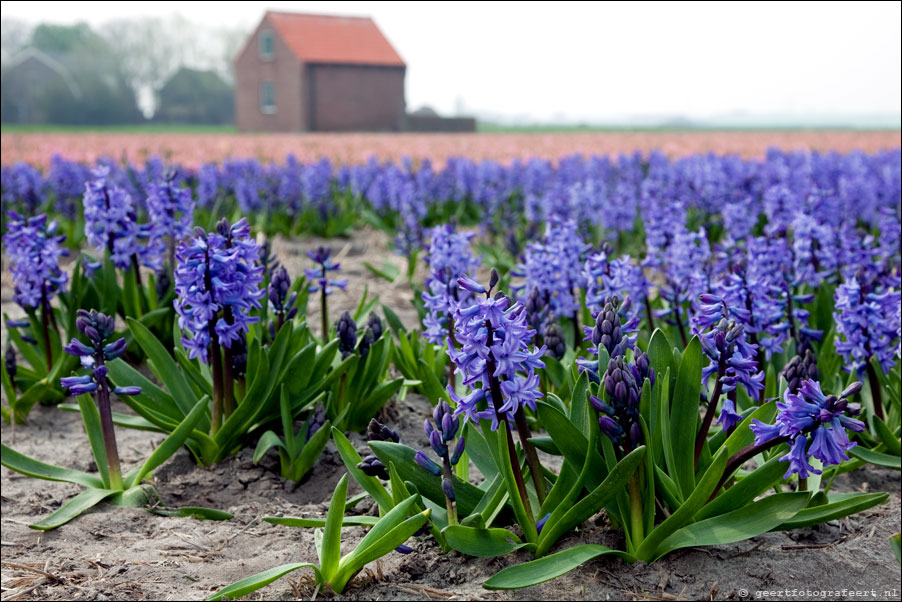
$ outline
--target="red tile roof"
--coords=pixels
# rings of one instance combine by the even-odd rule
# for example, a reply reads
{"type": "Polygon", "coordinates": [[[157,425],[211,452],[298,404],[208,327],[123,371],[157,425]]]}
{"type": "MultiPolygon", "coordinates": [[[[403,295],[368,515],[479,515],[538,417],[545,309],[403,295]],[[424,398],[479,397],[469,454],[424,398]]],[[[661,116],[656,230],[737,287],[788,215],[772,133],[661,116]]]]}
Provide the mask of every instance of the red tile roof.
{"type": "Polygon", "coordinates": [[[308,63],[334,63],[372,65],[405,66],[404,62],[370,17],[352,17],[267,11],[267,16],[273,27],[299,60],[308,63]]]}

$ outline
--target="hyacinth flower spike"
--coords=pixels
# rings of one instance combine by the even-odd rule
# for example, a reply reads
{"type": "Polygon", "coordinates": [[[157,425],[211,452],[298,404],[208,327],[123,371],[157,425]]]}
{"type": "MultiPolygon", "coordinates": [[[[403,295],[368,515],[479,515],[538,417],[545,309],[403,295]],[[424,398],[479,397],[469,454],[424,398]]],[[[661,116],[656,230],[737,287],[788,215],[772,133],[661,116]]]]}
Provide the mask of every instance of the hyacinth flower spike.
{"type": "MultiPolygon", "coordinates": [[[[431,232],[432,238],[426,259],[431,274],[425,279],[425,289],[421,295],[427,312],[423,319],[424,333],[425,338],[434,344],[444,346],[448,340],[452,346],[456,346],[454,318],[454,310],[459,306],[466,307],[473,304],[473,294],[457,285],[457,279],[461,276],[475,273],[479,262],[471,255],[469,246],[474,234],[456,233],[452,225],[436,226],[431,232]]],[[[451,370],[449,374],[449,383],[452,389],[456,388],[455,371],[451,370]]]]}
{"type": "MultiPolygon", "coordinates": [[[[58,331],[57,321],[50,304],[54,296],[65,291],[68,276],[59,266],[59,259],[70,254],[62,246],[66,237],[57,233],[58,226],[56,220],[48,222],[46,214],[28,219],[13,211],[8,211],[6,225],[7,231],[3,238],[3,245],[10,259],[10,268],[14,282],[13,300],[33,317],[36,309],[40,311],[41,317],[38,321],[41,325],[45,358],[47,370],[52,370],[53,359],[50,330],[58,331]]],[[[17,322],[6,321],[8,326],[13,327],[17,322]]]]}
{"type": "Polygon", "coordinates": [[[92,310],[90,312],[79,309],[76,323],[77,329],[89,339],[88,345],[75,338],[64,348],[66,352],[79,358],[82,365],[92,371],[90,375],[66,377],[61,379],[61,384],[74,397],[88,392],[94,395],[99,412],[108,466],[110,488],[119,490],[123,488],[122,477],[110,405],[110,392],[120,395],[138,395],[141,391],[140,387],[132,386],[111,388],[107,375],[106,362],[117,358],[126,350],[126,339],[121,338],[114,342],[106,343],[114,331],[114,322],[112,318],[92,310]]]}
{"type": "Polygon", "coordinates": [[[249,325],[260,319],[249,315],[250,310],[261,308],[260,300],[266,292],[260,288],[263,267],[258,264],[259,246],[250,236],[250,229],[244,217],[232,226],[225,220],[219,221],[215,232],[208,233],[197,227],[194,238],[181,242],[176,253],[176,298],[174,302],[180,328],[187,336],[181,339],[191,358],[197,358],[211,365],[213,398],[211,422],[211,433],[215,433],[235,408],[235,355],[240,351],[244,354],[243,339],[249,329],[249,325]]]}
{"type": "MultiPolygon", "coordinates": [[[[701,456],[721,395],[733,392],[740,385],[745,387],[750,398],[757,399],[764,387],[764,372],[757,369],[757,345],[746,341],[743,326],[727,319],[729,312],[727,304],[721,297],[706,293],[699,296],[700,310],[696,317],[696,330],[704,353],[709,359],[709,365],[701,372],[705,387],[710,376],[715,374],[715,384],[706,405],[706,410],[696,439],[694,456],[696,465],[701,456]],[[699,326],[712,325],[708,330],[699,333],[699,326]]],[[[730,432],[741,419],[732,396],[728,395],[723,404],[718,421],[725,431],[730,432]]]]}
{"type": "Polygon", "coordinates": [[[449,346],[448,352],[459,374],[463,375],[462,383],[474,390],[462,398],[449,388],[449,395],[456,405],[454,415],[476,423],[483,419],[491,419],[493,431],[503,424],[513,474],[527,514],[532,517],[526,491],[513,440],[507,424],[515,425],[521,441],[540,502],[544,501],[546,490],[543,474],[535,448],[529,440],[531,435],[524,411],[525,406],[535,411],[535,401],[540,398],[538,378],[534,370],[545,366],[539,358],[545,353],[546,347],[530,350],[528,344],[536,332],[527,327],[525,307],[518,303],[510,306],[511,300],[500,292],[493,296],[492,292],[499,280],[498,273],[493,268],[488,288],[468,276],[461,276],[457,282],[462,289],[484,297],[477,297],[474,305],[458,309],[455,315],[456,334],[460,349],[449,346]],[[483,411],[477,407],[484,400],[489,407],[483,411]]]}
{"type": "Polygon", "coordinates": [[[275,315],[275,319],[269,322],[269,331],[271,339],[275,339],[278,332],[286,322],[290,321],[298,314],[297,301],[297,292],[291,292],[291,280],[284,266],[279,266],[274,271],[268,289],[268,299],[270,308],[275,315]]]}
{"type": "Polygon", "coordinates": [[[189,188],[176,186],[176,180],[179,173],[174,169],[168,171],[161,181],[151,184],[146,204],[150,220],[151,237],[158,240],[165,239],[168,270],[175,270],[175,253],[178,242],[190,236],[192,232],[193,212],[195,204],[189,188]]]}
{"type": "Polygon", "coordinates": [[[305,274],[312,283],[308,289],[310,293],[321,292],[321,324],[323,341],[328,340],[328,328],[329,324],[327,298],[334,291],[333,286],[346,291],[347,279],[333,280],[329,279],[329,272],[340,271],[340,264],[331,262],[331,249],[324,247],[319,247],[306,254],[314,263],[318,264],[318,268],[305,270],[305,274]]]}
{"type": "Polygon", "coordinates": [[[824,467],[836,465],[850,458],[846,452],[858,444],[849,440],[847,431],[862,432],[866,425],[856,417],[861,411],[861,405],[849,400],[863,389],[860,381],[852,383],[838,395],[826,395],[817,381],[808,378],[802,382],[796,394],[786,389],[782,402],[777,403],[778,412],[774,424],[767,424],[753,418],[751,425],[755,438],[754,443],[735,454],[728,462],[721,485],[744,463],[758,454],[783,443],[790,443],[791,451],[780,458],[780,462],[788,462],[788,467],[783,479],[797,475],[801,483],[800,488],[804,489],[805,479],[811,474],[821,474],[819,470],[809,464],[811,456],[821,461],[824,467]]]}
{"type": "Polygon", "coordinates": [[[452,443],[460,431],[460,419],[453,415],[450,405],[444,401],[440,401],[434,409],[432,420],[426,419],[424,423],[424,430],[433,451],[441,460],[442,464],[438,465],[422,451],[418,451],[415,456],[416,463],[424,470],[435,476],[442,476],[442,490],[445,496],[448,515],[448,525],[457,525],[457,514],[455,504],[455,495],[452,477],[452,469],[461,460],[465,447],[465,440],[461,432],[456,444],[452,443]]]}

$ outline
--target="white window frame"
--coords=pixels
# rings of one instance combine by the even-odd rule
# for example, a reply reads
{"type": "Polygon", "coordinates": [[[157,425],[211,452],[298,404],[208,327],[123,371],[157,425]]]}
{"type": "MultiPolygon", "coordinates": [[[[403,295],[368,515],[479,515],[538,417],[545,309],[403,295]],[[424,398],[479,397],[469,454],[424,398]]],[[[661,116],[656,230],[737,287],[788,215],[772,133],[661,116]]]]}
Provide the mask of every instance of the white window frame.
{"type": "Polygon", "coordinates": [[[260,96],[259,101],[261,114],[271,115],[277,113],[276,90],[275,82],[265,81],[260,84],[259,92],[260,96]],[[266,86],[269,86],[271,90],[271,105],[263,104],[267,101],[265,92],[266,86]]]}

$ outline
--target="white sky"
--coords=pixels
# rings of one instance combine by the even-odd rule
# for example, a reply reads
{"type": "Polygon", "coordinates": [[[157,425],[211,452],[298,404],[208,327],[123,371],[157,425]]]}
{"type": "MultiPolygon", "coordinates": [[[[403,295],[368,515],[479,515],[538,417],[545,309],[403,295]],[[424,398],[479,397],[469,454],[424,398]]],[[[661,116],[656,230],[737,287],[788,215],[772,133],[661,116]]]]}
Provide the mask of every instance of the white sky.
{"type": "Polygon", "coordinates": [[[468,110],[528,116],[540,120],[564,116],[577,119],[613,120],[640,115],[683,115],[694,119],[730,113],[781,114],[898,114],[902,105],[902,2],[731,4],[691,3],[634,4],[542,3],[284,2],[2,2],[2,17],[71,24],[80,20],[96,25],[115,18],[178,14],[205,25],[253,28],[267,9],[371,16],[407,63],[407,103],[411,110],[427,103],[443,113],[453,113],[459,98],[468,110]]]}

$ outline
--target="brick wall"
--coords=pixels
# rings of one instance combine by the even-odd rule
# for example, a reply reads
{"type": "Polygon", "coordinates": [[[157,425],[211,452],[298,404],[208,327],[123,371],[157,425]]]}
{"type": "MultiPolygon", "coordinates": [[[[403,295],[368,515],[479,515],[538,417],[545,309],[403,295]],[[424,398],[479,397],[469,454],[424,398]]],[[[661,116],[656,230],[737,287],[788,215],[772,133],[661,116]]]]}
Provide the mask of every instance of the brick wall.
{"type": "Polygon", "coordinates": [[[405,122],[404,67],[307,64],[305,68],[306,93],[305,98],[309,104],[307,123],[311,131],[402,131],[405,122]]]}
{"type": "Polygon", "coordinates": [[[306,97],[302,90],[302,66],[281,38],[275,32],[265,17],[234,61],[235,77],[235,116],[236,126],[239,131],[303,131],[306,126],[304,105],[306,97]],[[262,82],[272,82],[275,87],[276,111],[271,114],[263,114],[260,105],[260,90],[262,82]],[[271,60],[262,59],[259,50],[259,37],[262,31],[273,31],[273,56],[271,60]]]}

